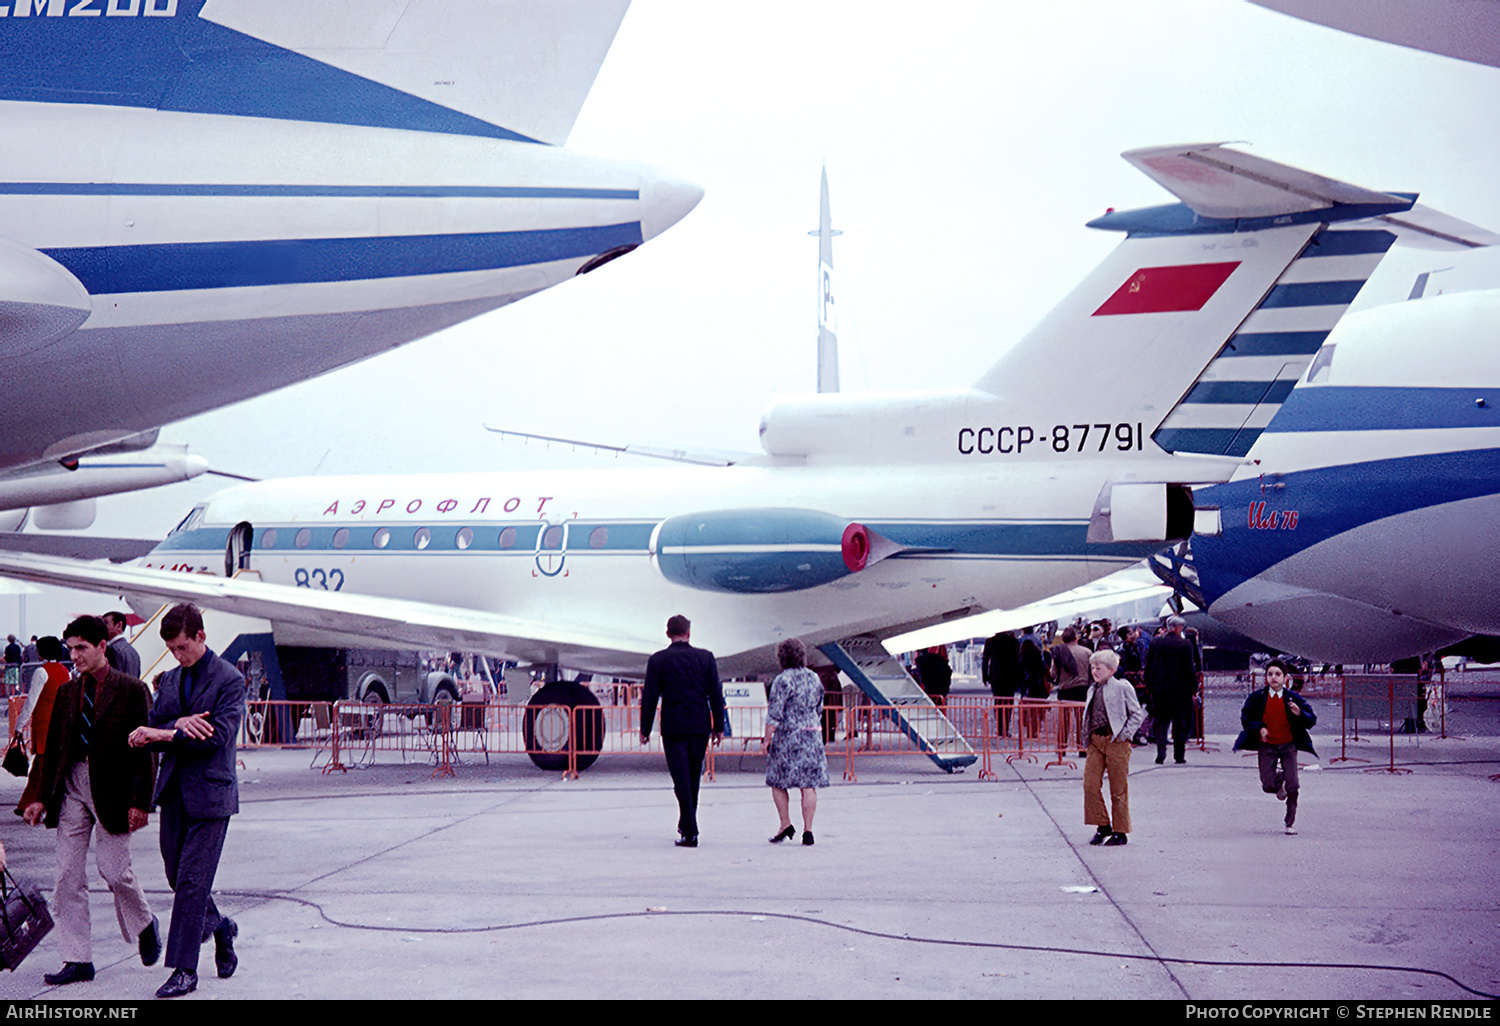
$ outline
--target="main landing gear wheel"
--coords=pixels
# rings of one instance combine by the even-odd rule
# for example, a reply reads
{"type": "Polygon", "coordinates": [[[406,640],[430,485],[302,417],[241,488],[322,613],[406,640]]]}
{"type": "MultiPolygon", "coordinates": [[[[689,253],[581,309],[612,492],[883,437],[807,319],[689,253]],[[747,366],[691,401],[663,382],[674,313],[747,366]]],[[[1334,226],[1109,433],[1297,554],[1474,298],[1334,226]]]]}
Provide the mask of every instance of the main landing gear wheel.
{"type": "Polygon", "coordinates": [[[385,711],[383,707],[388,703],[387,695],[379,683],[368,687],[363,696],[362,701],[373,708],[367,711],[364,717],[364,725],[369,737],[378,737],[384,730],[385,711]]]}
{"type": "Polygon", "coordinates": [[[568,753],[573,725],[578,723],[579,735],[577,742],[577,769],[583,772],[595,762],[604,739],[604,717],[598,701],[590,689],[576,682],[554,681],[541,688],[528,702],[523,723],[523,733],[529,756],[538,768],[549,771],[562,771],[568,768],[568,753]]]}

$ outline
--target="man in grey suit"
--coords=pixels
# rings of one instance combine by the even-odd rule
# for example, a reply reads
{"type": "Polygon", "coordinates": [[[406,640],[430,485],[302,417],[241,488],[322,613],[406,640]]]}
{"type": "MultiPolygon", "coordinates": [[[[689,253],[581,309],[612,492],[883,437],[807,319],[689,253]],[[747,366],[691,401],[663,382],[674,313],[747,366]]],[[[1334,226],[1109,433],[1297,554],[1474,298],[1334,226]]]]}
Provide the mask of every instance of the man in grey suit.
{"type": "Polygon", "coordinates": [[[201,612],[190,604],[178,604],[162,618],[161,636],[179,665],[163,675],[148,726],[138,727],[130,736],[131,745],[148,746],[162,753],[154,800],[161,812],[160,844],[167,880],[175,893],[165,963],[175,971],[156,993],[161,998],[177,997],[196,990],[199,947],[210,935],[214,936],[216,969],[220,979],[232,976],[239,963],[232,946],[239,929],[233,920],[220,915],[210,893],[231,815],[237,812],[236,741],[244,714],[245,681],[237,669],[207,648],[201,612]]]}
{"type": "Polygon", "coordinates": [[[125,636],[127,619],[124,613],[116,611],[103,614],[103,618],[109,633],[108,656],[110,665],[126,675],[140,679],[141,663],[139,655],[125,636]]]}

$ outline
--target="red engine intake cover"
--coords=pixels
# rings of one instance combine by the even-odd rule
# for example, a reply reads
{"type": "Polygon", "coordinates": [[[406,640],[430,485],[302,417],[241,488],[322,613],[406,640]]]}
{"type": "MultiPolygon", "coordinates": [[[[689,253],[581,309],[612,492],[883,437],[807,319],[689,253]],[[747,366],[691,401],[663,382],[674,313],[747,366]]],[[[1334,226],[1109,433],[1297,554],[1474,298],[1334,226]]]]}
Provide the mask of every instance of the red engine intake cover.
{"type": "Polygon", "coordinates": [[[843,531],[842,542],[842,554],[845,565],[852,572],[858,572],[864,569],[867,564],[871,550],[871,543],[868,529],[862,524],[852,523],[843,531]]]}

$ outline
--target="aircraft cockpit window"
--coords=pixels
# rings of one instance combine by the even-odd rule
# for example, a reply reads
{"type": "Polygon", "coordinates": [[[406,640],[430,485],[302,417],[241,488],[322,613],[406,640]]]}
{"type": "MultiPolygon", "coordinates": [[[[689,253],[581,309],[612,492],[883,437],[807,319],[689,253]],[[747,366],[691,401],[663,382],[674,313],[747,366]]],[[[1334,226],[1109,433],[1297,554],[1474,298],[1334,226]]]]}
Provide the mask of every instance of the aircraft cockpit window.
{"type": "Polygon", "coordinates": [[[202,522],[206,506],[199,505],[192,508],[188,514],[169,532],[169,536],[185,531],[195,529],[202,522]]]}
{"type": "Polygon", "coordinates": [[[388,545],[390,538],[390,532],[388,528],[383,527],[376,530],[373,537],[373,544],[376,549],[384,549],[388,545]]]}
{"type": "Polygon", "coordinates": [[[1331,365],[1335,354],[1336,344],[1332,345],[1323,345],[1316,354],[1308,370],[1307,380],[1309,384],[1327,381],[1331,370],[1331,365]]]}
{"type": "Polygon", "coordinates": [[[413,540],[415,548],[419,550],[423,550],[428,547],[431,541],[431,531],[427,528],[423,527],[416,530],[414,534],[413,540]]]}
{"type": "Polygon", "coordinates": [[[302,528],[296,534],[294,538],[294,545],[298,548],[307,548],[311,540],[311,532],[309,528],[302,528]]]}

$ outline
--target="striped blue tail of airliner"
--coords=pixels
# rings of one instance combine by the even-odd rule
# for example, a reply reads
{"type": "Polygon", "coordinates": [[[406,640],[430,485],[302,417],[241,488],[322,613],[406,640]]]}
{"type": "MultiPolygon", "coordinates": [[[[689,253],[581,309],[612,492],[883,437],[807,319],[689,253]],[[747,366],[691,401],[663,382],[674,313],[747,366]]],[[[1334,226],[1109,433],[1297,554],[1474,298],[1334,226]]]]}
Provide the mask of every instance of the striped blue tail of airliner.
{"type": "Polygon", "coordinates": [[[1325,340],[1397,237],[1377,224],[1366,223],[1355,226],[1339,225],[1319,229],[1210,363],[1152,436],[1165,451],[1244,456],[1286,399],[1325,340]]]}

